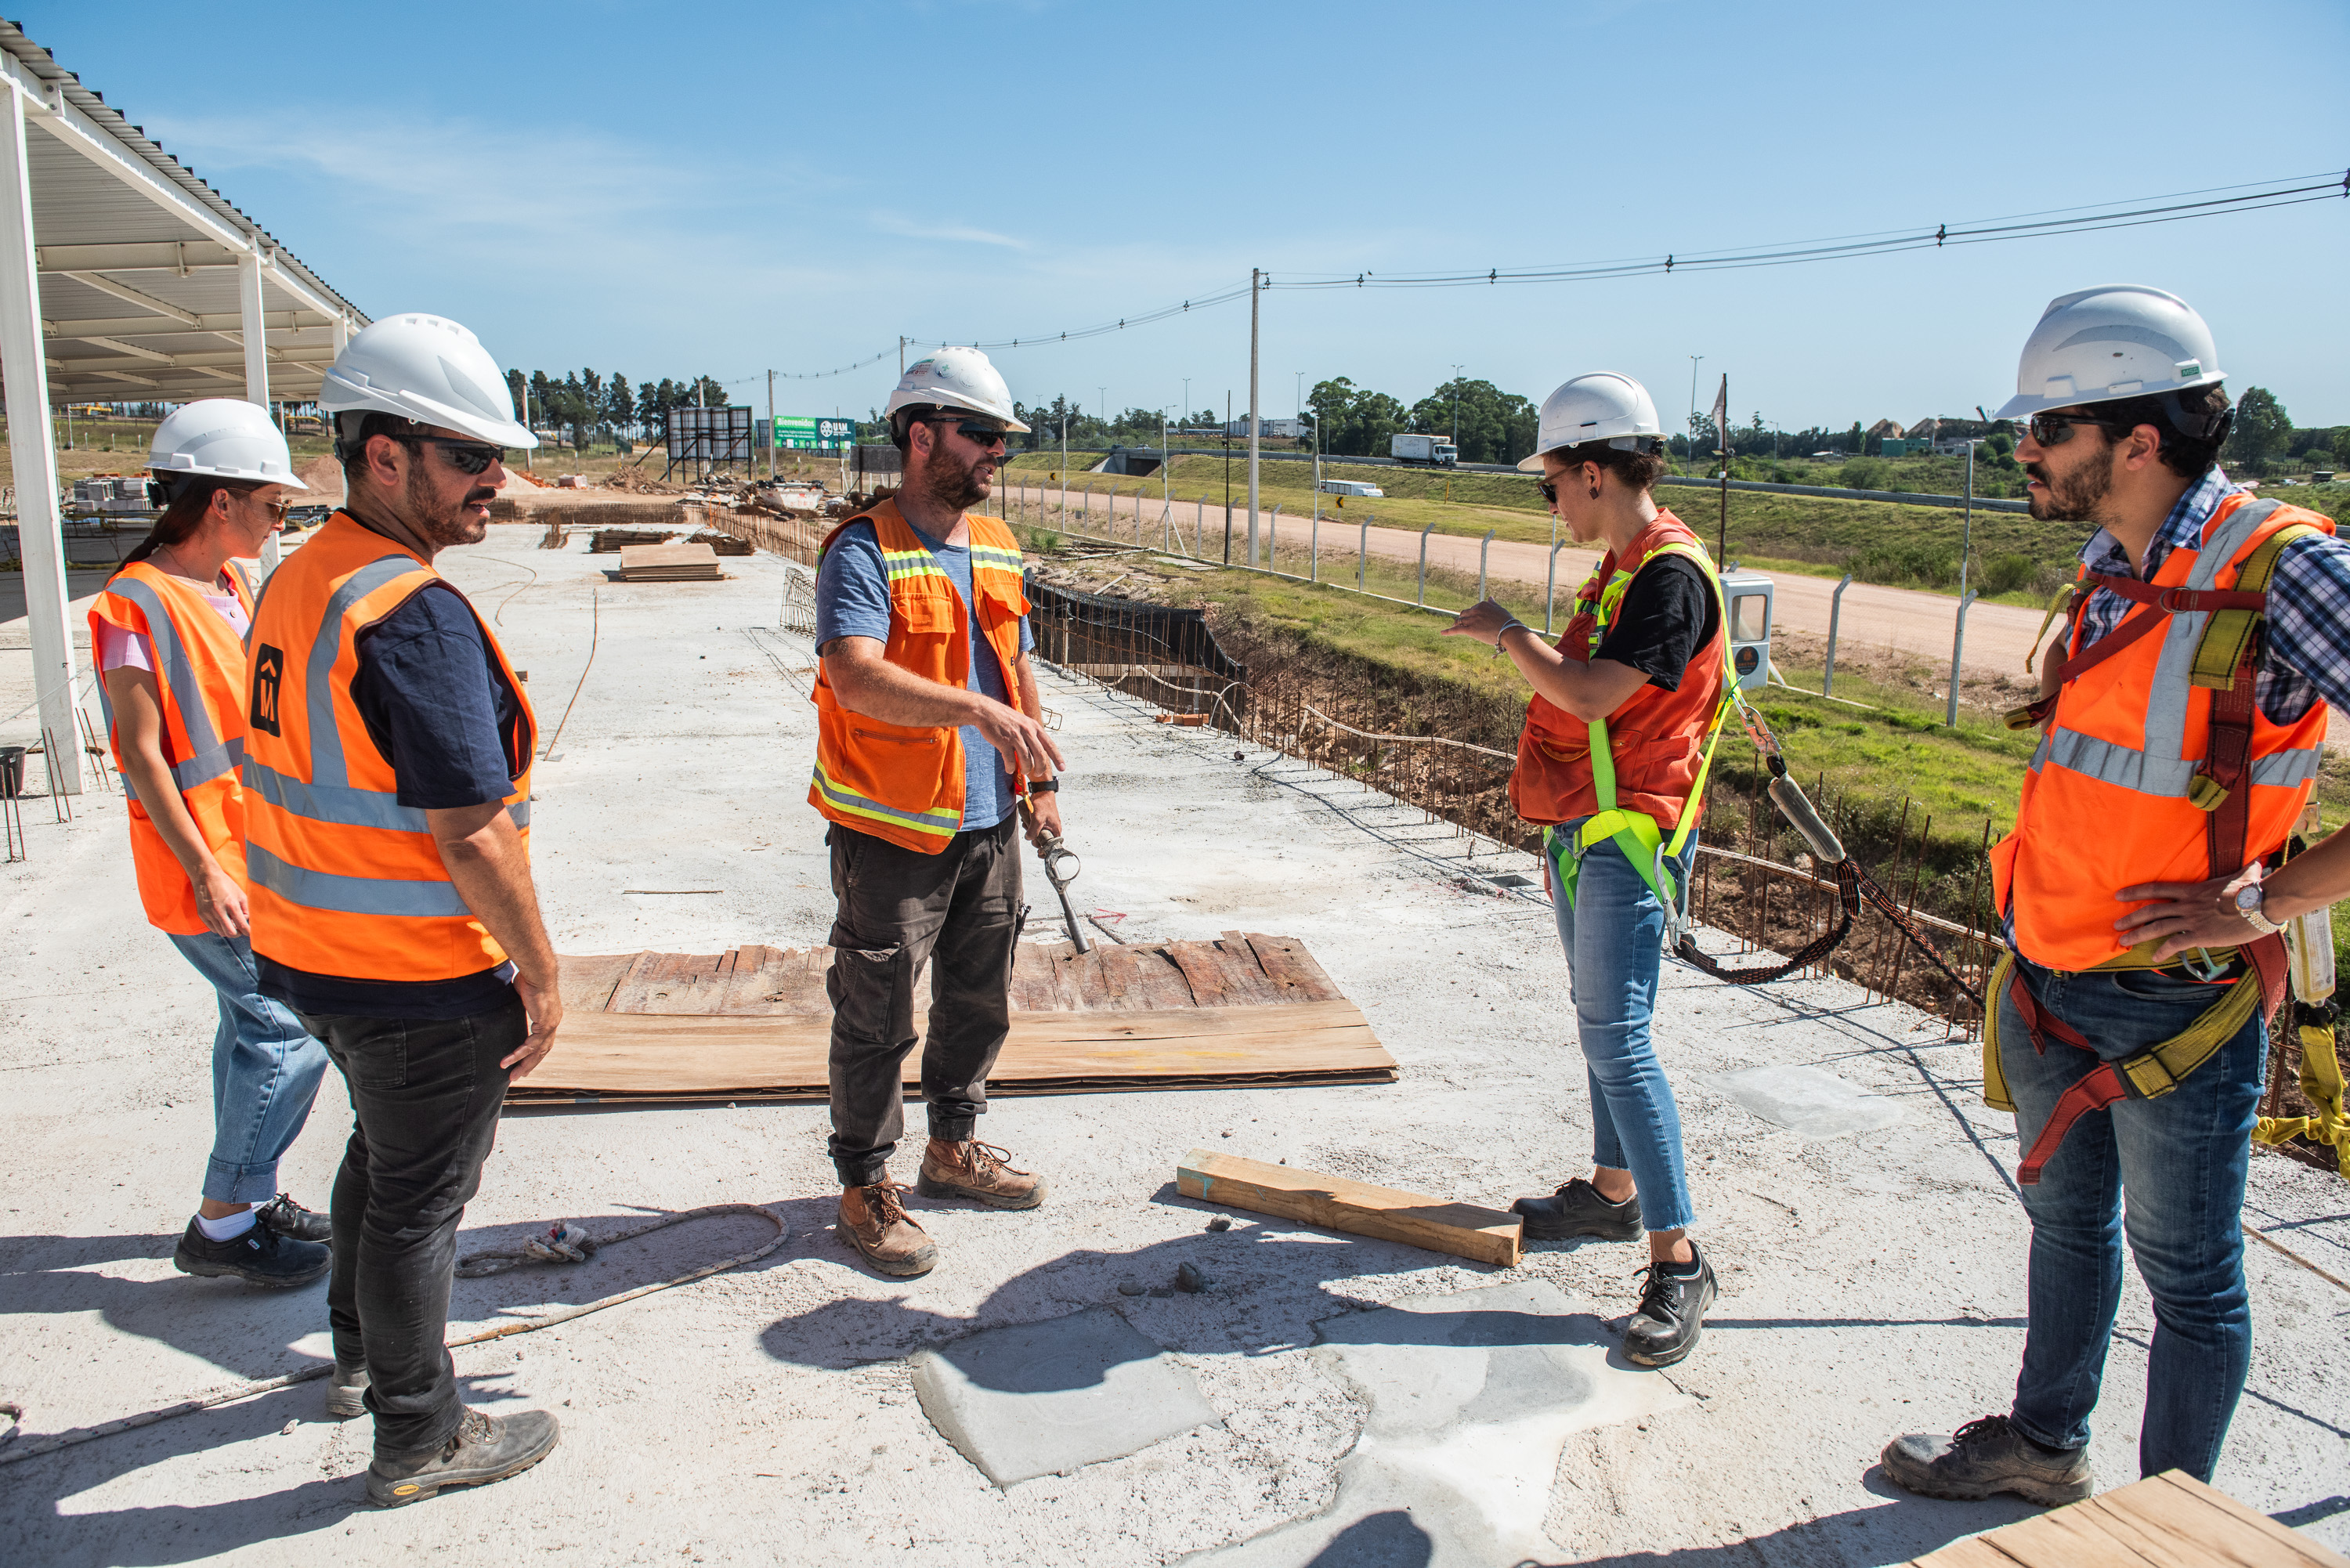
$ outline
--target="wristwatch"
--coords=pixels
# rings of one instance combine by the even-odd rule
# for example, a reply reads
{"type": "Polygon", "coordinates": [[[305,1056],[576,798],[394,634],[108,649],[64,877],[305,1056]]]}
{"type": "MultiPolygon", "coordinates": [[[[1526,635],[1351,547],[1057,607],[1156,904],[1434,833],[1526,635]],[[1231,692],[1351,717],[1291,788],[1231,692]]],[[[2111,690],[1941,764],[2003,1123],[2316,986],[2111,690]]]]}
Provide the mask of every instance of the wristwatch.
{"type": "Polygon", "coordinates": [[[2239,916],[2263,936],[2274,934],[2284,929],[2284,925],[2270,919],[2264,914],[2264,889],[2262,883],[2255,881],[2241,888],[2234,897],[2235,909],[2239,916]]]}
{"type": "Polygon", "coordinates": [[[1057,792],[1061,784],[1057,777],[1043,779],[1033,779],[1026,782],[1026,792],[1031,794],[1057,792]]]}

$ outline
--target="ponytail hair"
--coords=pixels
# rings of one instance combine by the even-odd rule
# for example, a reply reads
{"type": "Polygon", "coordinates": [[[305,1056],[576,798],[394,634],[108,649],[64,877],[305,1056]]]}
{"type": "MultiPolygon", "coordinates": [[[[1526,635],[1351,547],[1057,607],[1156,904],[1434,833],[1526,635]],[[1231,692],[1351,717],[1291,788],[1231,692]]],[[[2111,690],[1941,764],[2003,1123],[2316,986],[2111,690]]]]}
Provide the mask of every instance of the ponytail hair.
{"type": "Polygon", "coordinates": [[[161,547],[175,547],[199,533],[211,509],[213,494],[223,491],[243,494],[264,489],[262,483],[197,474],[159,482],[169,486],[167,507],[145,537],[116,568],[146,560],[161,547]]]}

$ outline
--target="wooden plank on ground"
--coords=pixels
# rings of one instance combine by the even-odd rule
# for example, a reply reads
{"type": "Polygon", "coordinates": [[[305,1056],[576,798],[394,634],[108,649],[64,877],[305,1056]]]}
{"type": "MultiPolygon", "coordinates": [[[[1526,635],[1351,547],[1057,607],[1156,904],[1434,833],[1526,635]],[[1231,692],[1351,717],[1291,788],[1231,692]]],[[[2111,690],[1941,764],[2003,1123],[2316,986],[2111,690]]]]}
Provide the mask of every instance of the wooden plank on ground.
{"type": "Polygon", "coordinates": [[[1359,1182],[1339,1177],[1194,1148],[1178,1168],[1178,1188],[1186,1196],[1347,1232],[1411,1244],[1435,1251],[1508,1267],[1520,1262],[1521,1220],[1514,1214],[1359,1182]]]}
{"type": "Polygon", "coordinates": [[[2181,1472],[2173,1470],[1949,1546],[1913,1561],[1908,1568],[2350,1568],[2349,1560],[2181,1472]]]}
{"type": "MultiPolygon", "coordinates": [[[[1344,1002],[1268,1008],[1094,1013],[1059,1012],[1014,1014],[1011,1035],[990,1078],[990,1093],[1083,1092],[1090,1088],[1207,1087],[1282,1084],[1392,1082],[1396,1065],[1357,1010],[1344,1002]]],[[[567,1013],[549,1056],[509,1096],[518,1101],[591,1095],[680,1098],[824,1097],[828,1081],[829,1018],[803,1016],[752,1017],[598,1012],[567,1013]]],[[[908,1059],[906,1083],[918,1084],[919,1056],[908,1059]]]]}

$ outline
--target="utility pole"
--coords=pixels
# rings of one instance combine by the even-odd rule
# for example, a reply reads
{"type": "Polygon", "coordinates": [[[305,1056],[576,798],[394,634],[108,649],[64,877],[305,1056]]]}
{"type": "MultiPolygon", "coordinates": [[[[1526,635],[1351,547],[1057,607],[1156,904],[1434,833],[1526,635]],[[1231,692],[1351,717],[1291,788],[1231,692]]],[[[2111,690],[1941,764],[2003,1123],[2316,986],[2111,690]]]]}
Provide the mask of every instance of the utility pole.
{"type": "Polygon", "coordinates": [[[1253,568],[1258,562],[1258,521],[1261,424],[1259,394],[1261,269],[1252,269],[1248,493],[1248,563],[1253,568]]]}
{"type": "Polygon", "coordinates": [[[1720,499],[1720,518],[1716,560],[1717,570],[1721,569],[1721,564],[1726,558],[1726,537],[1731,443],[1728,432],[1729,406],[1727,397],[1727,379],[1724,372],[1718,403],[1722,411],[1716,434],[1721,445],[1721,461],[1720,499]]]}
{"type": "Polygon", "coordinates": [[[767,373],[768,408],[768,477],[771,482],[776,478],[776,449],[775,396],[775,374],[771,369],[767,373]]]}
{"type": "Polygon", "coordinates": [[[1452,389],[1452,442],[1457,452],[1459,442],[1458,431],[1458,405],[1460,387],[1460,374],[1464,366],[1458,364],[1451,365],[1455,372],[1452,389]]]}
{"type": "Polygon", "coordinates": [[[1692,354],[1692,378],[1689,416],[1690,455],[1695,457],[1694,443],[1694,400],[1697,384],[1698,366],[1704,356],[1692,354]]]}
{"type": "Polygon", "coordinates": [[[1106,432],[1110,425],[1107,416],[1107,387],[1097,386],[1097,395],[1102,411],[1102,417],[1106,432]]]}
{"type": "Polygon", "coordinates": [[[1974,496],[1976,448],[1984,438],[1968,438],[1965,510],[1962,514],[1962,541],[1959,603],[1955,623],[1954,640],[1946,716],[1946,727],[1955,727],[1958,714],[1966,613],[1972,598],[1979,596],[1970,594],[1968,585],[1971,542],[1971,505],[1974,496]]]}
{"type": "Polygon", "coordinates": [[[898,353],[899,372],[902,379],[905,369],[905,349],[907,343],[907,338],[901,334],[899,338],[899,347],[898,353]]]}
{"type": "Polygon", "coordinates": [[[1228,388],[1227,398],[1227,418],[1223,427],[1225,510],[1223,565],[1231,565],[1232,545],[1232,441],[1230,425],[1232,421],[1232,392],[1228,388]]]}

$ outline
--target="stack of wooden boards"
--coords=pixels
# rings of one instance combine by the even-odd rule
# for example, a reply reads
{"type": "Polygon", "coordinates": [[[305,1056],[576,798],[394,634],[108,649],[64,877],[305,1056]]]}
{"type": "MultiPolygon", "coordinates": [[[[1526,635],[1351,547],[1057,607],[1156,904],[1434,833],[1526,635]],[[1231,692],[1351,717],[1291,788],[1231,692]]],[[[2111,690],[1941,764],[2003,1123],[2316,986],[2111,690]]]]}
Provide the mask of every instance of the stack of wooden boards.
{"type": "Polygon", "coordinates": [[[2206,1564],[2251,1568],[2350,1568],[2350,1560],[2176,1469],[1950,1545],[1912,1561],[1908,1568],[2180,1568],[2206,1564]]]}
{"type": "Polygon", "coordinates": [[[591,553],[617,553],[629,546],[664,544],[675,536],[675,530],[606,527],[596,530],[591,538],[591,553]]]}
{"type": "Polygon", "coordinates": [[[686,543],[709,545],[716,555],[723,556],[746,556],[754,553],[754,547],[750,542],[729,534],[709,529],[705,529],[691,535],[686,543]]]}
{"type": "Polygon", "coordinates": [[[709,544],[689,543],[634,545],[620,549],[620,568],[610,576],[619,582],[716,581],[722,576],[716,554],[709,544]]]}
{"type": "MultiPolygon", "coordinates": [[[[1393,1082],[1397,1064],[1298,940],[1231,931],[1218,940],[1101,947],[1081,956],[1067,943],[1021,943],[1011,987],[1012,1033],[988,1084],[992,1096],[1393,1082]]],[[[830,1009],[824,985],[832,950],[743,947],[715,955],[642,953],[562,959],[566,1015],[550,1055],[508,1095],[514,1102],[818,1100],[827,1097],[830,1009]]],[[[919,1051],[906,1064],[908,1085],[918,1083],[919,1051]]]]}

